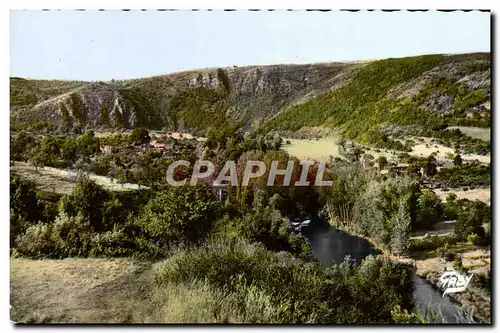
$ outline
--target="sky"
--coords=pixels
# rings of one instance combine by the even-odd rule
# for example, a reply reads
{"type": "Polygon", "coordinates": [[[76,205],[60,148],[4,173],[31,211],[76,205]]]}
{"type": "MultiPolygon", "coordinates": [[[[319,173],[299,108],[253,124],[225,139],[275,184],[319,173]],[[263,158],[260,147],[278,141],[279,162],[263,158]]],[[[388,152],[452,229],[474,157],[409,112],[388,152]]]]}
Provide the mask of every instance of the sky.
{"type": "Polygon", "coordinates": [[[90,81],[138,78],[200,68],[232,66],[368,60],[436,53],[490,52],[490,12],[374,12],[240,11],[67,11],[32,11],[10,11],[10,76],[33,78],[82,80],[90,81]]]}

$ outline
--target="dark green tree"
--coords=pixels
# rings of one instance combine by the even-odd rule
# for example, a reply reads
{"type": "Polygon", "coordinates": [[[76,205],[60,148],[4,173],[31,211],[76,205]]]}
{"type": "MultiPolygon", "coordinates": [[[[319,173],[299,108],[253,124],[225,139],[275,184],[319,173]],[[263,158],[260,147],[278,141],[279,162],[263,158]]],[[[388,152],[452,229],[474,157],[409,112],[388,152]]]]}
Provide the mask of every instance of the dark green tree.
{"type": "Polygon", "coordinates": [[[203,237],[210,228],[212,223],[215,219],[214,217],[216,206],[215,198],[210,189],[201,185],[196,186],[187,186],[171,188],[158,192],[155,197],[148,202],[138,223],[147,233],[163,242],[174,241],[195,241],[203,237]]]}
{"type": "Polygon", "coordinates": [[[130,142],[137,142],[143,144],[149,143],[151,139],[149,133],[147,129],[142,127],[138,127],[140,128],[134,128],[131,133],[129,137],[130,142]]]}
{"type": "Polygon", "coordinates": [[[72,191],[71,193],[60,199],[59,206],[59,212],[65,212],[70,216],[75,216],[79,213],[87,220],[88,220],[95,231],[101,231],[106,230],[109,226],[103,225],[102,216],[102,211],[104,203],[109,199],[109,194],[99,185],[85,175],[82,175],[78,178],[76,187],[72,191]]]}

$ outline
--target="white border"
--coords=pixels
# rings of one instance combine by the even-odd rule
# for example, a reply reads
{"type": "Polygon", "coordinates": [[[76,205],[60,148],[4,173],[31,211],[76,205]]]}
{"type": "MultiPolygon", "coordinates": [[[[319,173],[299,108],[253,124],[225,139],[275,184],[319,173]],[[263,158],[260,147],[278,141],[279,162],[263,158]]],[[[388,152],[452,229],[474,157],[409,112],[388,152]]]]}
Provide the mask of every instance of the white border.
{"type": "MultiPolygon", "coordinates": [[[[3,139],[0,142],[0,150],[5,159],[0,165],[2,177],[1,198],[2,225],[3,231],[1,263],[2,271],[0,285],[0,299],[2,303],[0,311],[2,332],[9,332],[14,330],[9,318],[9,286],[8,227],[8,201],[9,193],[8,166],[7,157],[9,153],[8,141],[9,119],[8,113],[9,93],[9,9],[68,9],[81,8],[96,9],[100,8],[113,9],[148,9],[165,8],[188,9],[194,8],[229,9],[248,9],[259,8],[282,9],[312,9],[335,8],[354,9],[358,8],[389,9],[407,8],[412,9],[454,9],[458,8],[469,9],[490,9],[494,15],[499,13],[498,7],[500,2],[496,0],[456,0],[452,1],[440,0],[409,0],[405,1],[395,0],[381,0],[377,1],[363,0],[339,0],[334,2],[330,1],[311,0],[303,1],[279,1],[267,0],[219,1],[183,0],[173,1],[143,0],[139,1],[131,0],[114,1],[102,0],[49,1],[23,0],[14,1],[6,0],[0,2],[2,10],[0,15],[0,45],[2,52],[1,70],[2,74],[0,94],[2,106],[1,121],[3,139]]],[[[425,330],[455,330],[455,328],[433,327],[426,327],[425,330]]],[[[152,327],[135,327],[128,328],[136,332],[152,329],[152,327]]],[[[494,95],[497,96],[499,83],[495,80],[494,95]]],[[[484,329],[470,326],[464,329],[471,331],[484,329]]],[[[31,327],[22,330],[26,332],[30,332],[40,328],[31,327]]],[[[249,327],[246,329],[259,330],[266,330],[262,327],[249,327]]],[[[288,327],[277,327],[272,330],[287,330],[288,327]]],[[[71,327],[59,328],[64,331],[73,331],[71,327]]],[[[494,227],[495,233],[495,239],[498,239],[497,231],[500,227],[494,227]]],[[[162,327],[162,329],[175,330],[180,328],[168,327],[162,327]]],[[[495,116],[495,128],[498,128],[498,116],[495,116]]],[[[302,327],[297,329],[304,332],[311,329],[302,327]]],[[[355,327],[350,329],[361,330],[369,327],[355,327]]],[[[90,327],[85,327],[78,330],[97,329],[90,327]]],[[[495,53],[495,68],[498,66],[497,57],[495,53]]],[[[498,138],[494,141],[494,146],[498,147],[498,138]]],[[[495,305],[494,309],[495,319],[498,312],[495,305]]],[[[498,178],[495,180],[494,188],[497,188],[498,178]]],[[[110,328],[113,331],[119,331],[117,327],[110,328]]],[[[493,259],[495,263],[498,256],[494,255],[493,259]]],[[[495,79],[499,72],[495,69],[495,79]]],[[[332,327],[332,329],[345,329],[338,327],[332,327]]],[[[409,329],[422,329],[419,327],[413,327],[409,329]]],[[[495,290],[498,290],[495,278],[495,290]]],[[[219,329],[222,327],[212,327],[211,329],[219,329]]],[[[500,273],[494,273],[496,278],[500,273]]],[[[385,329],[384,326],[377,329],[385,329]]],[[[493,152],[493,157],[497,154],[493,152]]]]}

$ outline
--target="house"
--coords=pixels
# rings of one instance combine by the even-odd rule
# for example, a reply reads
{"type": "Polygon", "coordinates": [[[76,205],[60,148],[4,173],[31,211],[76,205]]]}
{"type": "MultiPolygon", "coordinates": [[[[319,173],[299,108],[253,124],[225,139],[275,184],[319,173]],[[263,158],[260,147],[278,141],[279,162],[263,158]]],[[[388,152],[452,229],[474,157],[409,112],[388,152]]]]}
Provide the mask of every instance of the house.
{"type": "Polygon", "coordinates": [[[150,146],[153,148],[160,149],[168,149],[172,147],[172,145],[164,142],[158,142],[157,140],[153,140],[150,142],[150,146]]]}
{"type": "Polygon", "coordinates": [[[112,152],[114,153],[118,151],[118,148],[110,145],[102,145],[100,149],[101,149],[101,152],[108,153],[108,152],[112,152]]]}

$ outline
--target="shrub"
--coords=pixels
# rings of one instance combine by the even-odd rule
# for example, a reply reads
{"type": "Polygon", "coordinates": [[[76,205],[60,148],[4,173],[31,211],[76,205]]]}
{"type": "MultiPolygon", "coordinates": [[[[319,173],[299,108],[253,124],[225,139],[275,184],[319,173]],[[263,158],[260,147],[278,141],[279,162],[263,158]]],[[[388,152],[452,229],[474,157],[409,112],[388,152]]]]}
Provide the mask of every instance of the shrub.
{"type": "Polygon", "coordinates": [[[432,191],[426,189],[422,189],[418,196],[417,203],[416,220],[413,226],[413,230],[423,229],[427,229],[432,228],[432,226],[441,221],[443,213],[443,205],[440,198],[432,191]]]}
{"type": "Polygon", "coordinates": [[[436,250],[436,254],[440,257],[446,259],[444,260],[450,261],[454,260],[456,257],[456,252],[450,247],[448,243],[445,243],[445,245],[440,247],[436,250]]]}
{"type": "Polygon", "coordinates": [[[102,211],[104,203],[109,199],[109,195],[107,191],[84,174],[77,179],[77,184],[70,194],[62,198],[59,203],[59,211],[64,212],[69,216],[76,216],[80,213],[90,224],[90,228],[94,231],[102,231],[108,229],[110,226],[103,225],[102,220],[102,211]]]}
{"type": "Polygon", "coordinates": [[[90,247],[89,256],[94,257],[116,257],[131,256],[137,253],[136,249],[135,242],[131,239],[120,229],[117,226],[114,230],[100,233],[94,233],[90,241],[90,247]]]}
{"type": "Polygon", "coordinates": [[[52,256],[66,257],[67,256],[86,256],[89,249],[89,243],[91,231],[90,224],[81,213],[76,216],[69,216],[63,212],[61,212],[52,225],[51,234],[52,241],[54,242],[54,251],[51,253],[46,253],[52,256]]]}
{"type": "Polygon", "coordinates": [[[426,237],[418,239],[411,240],[409,247],[410,252],[435,250],[440,247],[448,243],[453,243],[452,239],[448,237],[430,236],[431,237],[426,237]]]}
{"type": "Polygon", "coordinates": [[[483,224],[491,222],[491,208],[486,204],[480,201],[476,200],[477,201],[463,201],[463,207],[458,214],[457,221],[455,227],[455,234],[462,240],[467,239],[467,236],[471,234],[477,234],[481,239],[485,233],[483,228],[483,224]]]}
{"type": "MultiPolygon", "coordinates": [[[[241,301],[250,289],[254,298],[258,294],[261,301],[252,305],[269,309],[277,322],[284,323],[357,323],[392,322],[391,311],[397,304],[406,309],[411,309],[413,305],[411,301],[411,278],[404,266],[371,258],[366,260],[358,269],[349,261],[325,269],[315,263],[305,263],[284,253],[273,253],[266,250],[262,245],[250,244],[237,240],[213,239],[204,246],[195,248],[179,248],[166,260],[154,265],[154,275],[156,283],[164,289],[172,285],[183,285],[195,281],[204,281],[218,290],[224,290],[230,295],[238,294],[241,301]]],[[[242,306],[241,302],[235,302],[235,309],[242,306]]],[[[262,322],[260,317],[254,322],[262,322]]],[[[248,310],[248,304],[242,307],[248,310]]]]}
{"type": "Polygon", "coordinates": [[[137,222],[145,232],[154,238],[163,242],[174,241],[196,241],[203,237],[210,229],[215,220],[216,206],[216,202],[213,194],[208,188],[201,186],[190,186],[171,188],[158,192],[156,196],[147,203],[141,216],[137,222]]]}
{"type": "Polygon", "coordinates": [[[478,245],[479,237],[477,234],[473,233],[474,234],[469,234],[467,237],[467,241],[473,245],[478,245]]]}
{"type": "Polygon", "coordinates": [[[46,255],[54,252],[55,246],[54,242],[51,237],[52,233],[52,226],[47,224],[43,224],[39,223],[34,225],[29,226],[24,234],[19,235],[16,241],[16,247],[15,252],[20,255],[38,258],[46,256],[46,255]]]}

